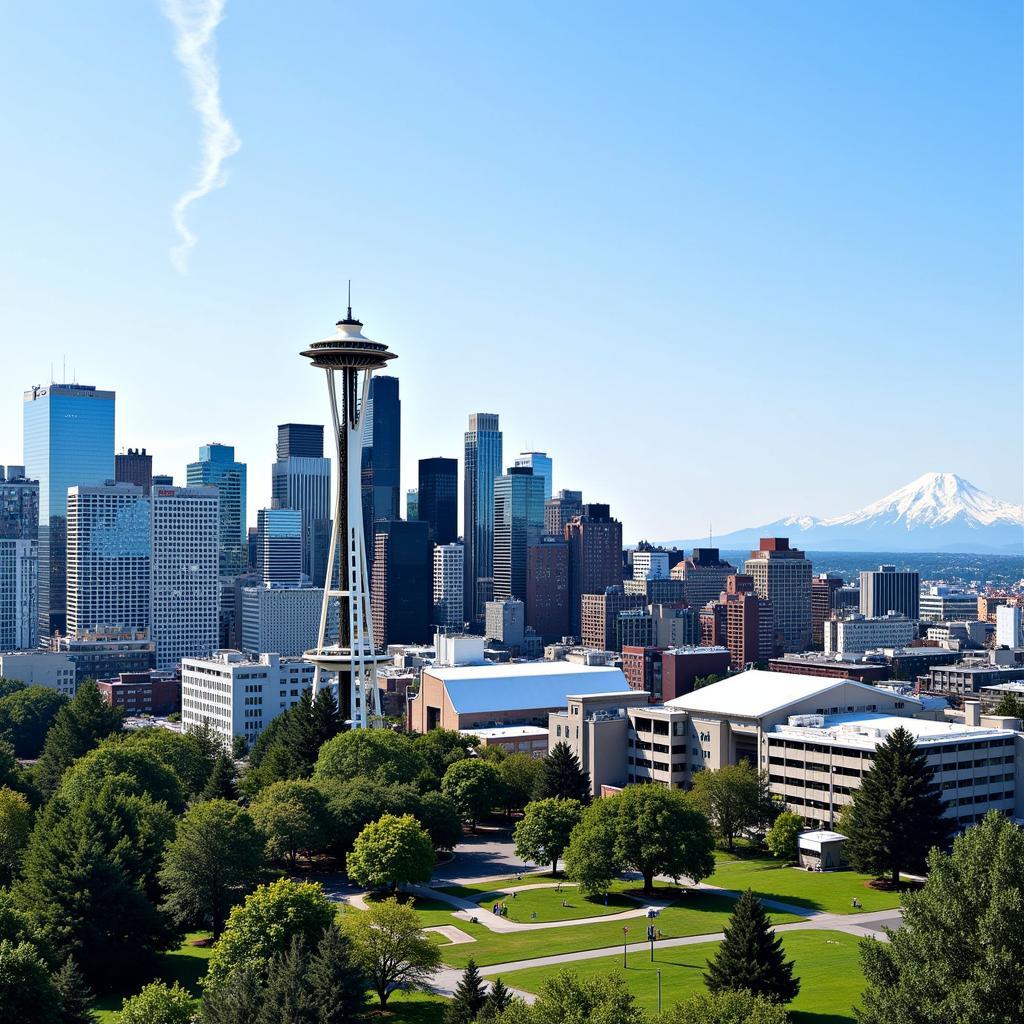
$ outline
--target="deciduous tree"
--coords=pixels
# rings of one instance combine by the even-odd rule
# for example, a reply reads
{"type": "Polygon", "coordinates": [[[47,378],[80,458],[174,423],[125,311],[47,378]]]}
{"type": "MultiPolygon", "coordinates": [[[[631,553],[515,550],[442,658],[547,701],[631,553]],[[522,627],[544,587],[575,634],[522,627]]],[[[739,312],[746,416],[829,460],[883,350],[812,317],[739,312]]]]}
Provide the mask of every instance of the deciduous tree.
{"type": "Polygon", "coordinates": [[[455,762],[449,766],[442,781],[442,792],[452,800],[465,820],[469,821],[474,830],[478,820],[488,815],[503,800],[503,785],[497,768],[492,764],[477,758],[473,758],[455,762]]]}
{"type": "Polygon", "coordinates": [[[60,1024],[59,997],[46,966],[35,946],[25,940],[17,945],[2,939],[0,946],[0,1018],[13,1024],[60,1024]]]}
{"type": "Polygon", "coordinates": [[[578,978],[572,971],[563,971],[548,979],[542,986],[535,1003],[531,1006],[520,1000],[513,1001],[500,1017],[502,1024],[647,1024],[646,1016],[636,1003],[620,974],[615,973],[583,979],[578,978]]]}
{"type": "Polygon", "coordinates": [[[662,1024],[789,1024],[789,1015],[785,1007],[760,996],[753,996],[749,992],[724,990],[717,993],[697,993],[676,1004],[663,1018],[662,1024]]]}
{"type": "Polygon", "coordinates": [[[580,823],[583,809],[579,801],[559,798],[548,798],[527,803],[523,817],[515,826],[514,834],[516,855],[522,859],[535,864],[550,862],[552,873],[557,872],[558,861],[569,844],[572,831],[580,823]]]}
{"type": "Polygon", "coordinates": [[[523,753],[516,753],[508,756],[497,765],[504,788],[506,811],[510,818],[514,811],[522,810],[534,798],[543,770],[543,761],[523,753]]]}
{"type": "Polygon", "coordinates": [[[770,852],[776,857],[787,862],[796,862],[798,855],[798,838],[801,832],[805,830],[804,822],[801,816],[788,811],[783,811],[778,816],[766,836],[766,843],[770,852]]]}
{"type": "Polygon", "coordinates": [[[384,781],[412,783],[423,769],[424,763],[409,737],[402,734],[383,729],[356,729],[337,735],[322,746],[314,768],[314,778],[352,779],[357,776],[376,777],[384,781]]]}
{"type": "Polygon", "coordinates": [[[704,770],[695,775],[689,797],[693,805],[705,815],[711,823],[717,837],[726,842],[728,850],[733,851],[736,837],[748,831],[763,831],[776,809],[769,794],[767,773],[759,772],[745,760],[735,765],[727,765],[715,770],[704,770]]]}
{"type": "Polygon", "coordinates": [[[738,900],[724,932],[724,937],[708,966],[705,981],[710,991],[716,993],[724,991],[745,992],[784,1004],[795,998],[800,988],[799,980],[793,977],[794,961],[786,961],[781,941],[772,928],[760,902],[749,889],[738,900]]]}
{"type": "Polygon", "coordinates": [[[435,862],[434,849],[429,836],[412,815],[397,816],[385,814],[377,821],[366,826],[357,838],[346,862],[348,876],[358,884],[376,890],[388,888],[395,892],[399,884],[420,883],[429,881],[435,862]]]}
{"type": "Polygon", "coordinates": [[[196,1007],[195,1002],[188,992],[176,982],[169,986],[163,982],[156,981],[147,985],[136,995],[124,1001],[121,1011],[116,1015],[116,1024],[192,1024],[196,1007]]]}
{"type": "Polygon", "coordinates": [[[68,703],[68,697],[49,687],[34,686],[18,689],[0,699],[0,735],[6,734],[12,743],[17,757],[22,758],[35,758],[40,755],[47,733],[60,709],[68,703]]]}
{"type": "Polygon", "coordinates": [[[10,885],[19,870],[24,849],[27,844],[32,825],[32,811],[27,799],[23,795],[7,787],[0,787],[0,886],[10,885]]]}
{"type": "Polygon", "coordinates": [[[267,852],[273,859],[285,861],[293,871],[301,854],[310,855],[321,851],[329,845],[331,828],[326,800],[318,787],[310,780],[283,780],[273,784],[261,793],[251,806],[252,819],[267,841],[267,852]]]}

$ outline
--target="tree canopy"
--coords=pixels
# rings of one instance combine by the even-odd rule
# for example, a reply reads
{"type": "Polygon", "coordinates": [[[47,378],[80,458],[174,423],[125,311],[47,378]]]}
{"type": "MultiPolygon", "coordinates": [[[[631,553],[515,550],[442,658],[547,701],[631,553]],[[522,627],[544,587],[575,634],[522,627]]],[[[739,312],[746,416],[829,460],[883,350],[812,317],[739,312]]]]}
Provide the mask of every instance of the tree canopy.
{"type": "Polygon", "coordinates": [[[766,835],[766,843],[770,852],[776,857],[787,862],[795,862],[798,858],[798,839],[800,834],[805,828],[803,820],[800,815],[787,811],[783,811],[777,817],[766,835]]]}
{"type": "Polygon", "coordinates": [[[348,876],[358,884],[376,890],[388,887],[394,892],[399,884],[422,883],[429,881],[435,862],[434,850],[429,836],[413,816],[385,814],[377,821],[366,826],[358,836],[346,862],[348,876]]]}
{"type": "Polygon", "coordinates": [[[498,769],[492,763],[476,758],[457,761],[449,766],[442,781],[442,792],[451,799],[462,815],[474,828],[478,820],[488,815],[503,800],[503,786],[498,769]]]}
{"type": "Polygon", "coordinates": [[[385,781],[414,782],[424,767],[424,762],[413,743],[407,736],[384,729],[354,729],[336,736],[321,747],[314,769],[314,776],[318,778],[351,779],[357,776],[379,778],[385,781]]]}
{"type": "Polygon", "coordinates": [[[531,863],[549,863],[553,873],[557,871],[558,862],[569,843],[572,831],[581,821],[583,809],[579,801],[560,798],[549,798],[531,802],[526,806],[523,818],[515,826],[514,835],[516,856],[531,863]]]}
{"type": "Polygon", "coordinates": [[[310,855],[324,850],[330,843],[331,825],[326,799],[318,786],[310,780],[282,780],[271,785],[260,793],[250,806],[253,821],[266,840],[268,854],[274,859],[286,862],[294,870],[300,855],[310,855]]]}
{"type": "Polygon", "coordinates": [[[500,1018],[502,1024],[646,1024],[647,1017],[638,1006],[620,974],[616,973],[581,979],[570,969],[556,974],[544,982],[533,1005],[517,1000],[512,1002],[500,1018]]]}
{"type": "Polygon", "coordinates": [[[703,770],[694,775],[689,798],[694,806],[708,818],[717,837],[725,842],[731,852],[737,837],[747,831],[764,832],[778,809],[770,796],[767,772],[759,772],[746,760],[734,765],[726,765],[716,770],[703,770]]]}
{"type": "Polygon", "coordinates": [[[583,770],[576,755],[567,743],[559,741],[542,761],[542,769],[535,794],[538,799],[551,798],[575,799],[584,804],[588,804],[591,799],[591,781],[589,773],[583,770]]]}
{"type": "Polygon", "coordinates": [[[6,734],[12,742],[17,758],[37,758],[42,750],[47,733],[60,709],[68,703],[68,697],[49,687],[33,686],[18,688],[0,698],[0,735],[6,734]]]}

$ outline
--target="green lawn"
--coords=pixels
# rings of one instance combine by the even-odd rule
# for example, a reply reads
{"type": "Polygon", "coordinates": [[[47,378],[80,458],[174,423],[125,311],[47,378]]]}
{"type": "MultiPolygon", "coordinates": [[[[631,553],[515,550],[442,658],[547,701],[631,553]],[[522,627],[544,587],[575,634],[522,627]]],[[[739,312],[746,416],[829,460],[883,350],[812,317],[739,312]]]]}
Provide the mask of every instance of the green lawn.
{"type": "Polygon", "coordinates": [[[552,875],[549,870],[529,873],[523,873],[521,879],[514,876],[486,881],[469,882],[461,884],[437,885],[431,887],[438,891],[472,901],[477,900],[481,894],[504,891],[510,888],[537,883],[556,882],[564,880],[561,875],[552,875]]]}
{"type": "MultiPolygon", "coordinates": [[[[629,942],[642,941],[646,933],[647,919],[640,916],[626,921],[609,921],[508,933],[493,933],[481,925],[455,919],[451,922],[478,940],[472,943],[442,945],[442,958],[446,964],[463,968],[471,957],[480,966],[590,949],[613,947],[622,942],[624,926],[629,928],[629,942]]],[[[720,932],[728,920],[735,902],[732,898],[715,893],[688,891],[681,896],[677,904],[664,910],[655,923],[665,938],[720,932]]],[[[773,923],[785,923],[802,919],[794,915],[772,914],[773,923]]]]}
{"type": "MultiPolygon", "coordinates": [[[[796,961],[795,974],[801,978],[801,992],[791,1006],[793,1024],[845,1024],[854,1020],[852,1008],[859,1000],[863,985],[857,950],[859,939],[841,932],[809,931],[784,934],[782,938],[788,956],[796,961]]],[[[649,1011],[657,1011],[657,969],[662,971],[663,1009],[668,1010],[681,998],[703,989],[703,974],[708,958],[713,954],[718,943],[703,943],[655,951],[655,963],[650,961],[648,951],[628,955],[628,968],[622,972],[622,955],[587,960],[551,968],[533,968],[504,974],[501,979],[511,987],[537,993],[546,979],[561,970],[570,969],[581,977],[604,976],[613,971],[620,971],[642,1007],[649,1011]]]]}
{"type": "Polygon", "coordinates": [[[602,897],[590,899],[582,896],[576,886],[563,886],[562,892],[558,892],[553,888],[527,890],[514,895],[487,897],[478,901],[478,906],[491,911],[494,902],[505,902],[508,911],[506,916],[508,920],[523,923],[539,923],[582,918],[599,917],[639,908],[643,904],[613,891],[606,900],[602,897]]]}
{"type": "Polygon", "coordinates": [[[880,891],[865,885],[872,877],[851,871],[809,872],[798,868],[782,865],[776,860],[765,856],[733,855],[721,852],[716,854],[717,868],[715,874],[705,880],[708,884],[740,891],[750,888],[759,896],[775,899],[814,910],[848,914],[899,907],[900,893],[880,891]],[[850,902],[856,896],[862,905],[861,911],[854,910],[850,902]]]}
{"type": "Polygon", "coordinates": [[[386,1009],[382,1011],[377,1007],[377,998],[371,995],[370,1009],[366,1020],[380,1024],[442,1024],[445,1004],[449,1001],[443,997],[422,993],[395,993],[389,997],[386,1009]]]}
{"type": "MultiPolygon", "coordinates": [[[[452,904],[439,900],[407,894],[399,894],[400,902],[407,906],[411,906],[416,910],[421,922],[422,927],[426,928],[444,925],[458,925],[462,922],[452,916],[459,909],[452,904]]],[[[372,903],[387,897],[371,894],[366,897],[368,903],[372,903]]]]}
{"type": "MultiPolygon", "coordinates": [[[[207,933],[193,933],[188,935],[179,949],[163,954],[160,961],[159,978],[169,984],[176,981],[198,998],[201,993],[199,982],[206,972],[208,960],[213,947],[192,945],[192,940],[208,937],[207,933]]],[[[121,1008],[124,999],[134,994],[142,987],[142,983],[130,992],[125,992],[109,995],[96,1000],[94,1007],[100,1022],[109,1022],[114,1020],[116,1014],[121,1008]]]]}

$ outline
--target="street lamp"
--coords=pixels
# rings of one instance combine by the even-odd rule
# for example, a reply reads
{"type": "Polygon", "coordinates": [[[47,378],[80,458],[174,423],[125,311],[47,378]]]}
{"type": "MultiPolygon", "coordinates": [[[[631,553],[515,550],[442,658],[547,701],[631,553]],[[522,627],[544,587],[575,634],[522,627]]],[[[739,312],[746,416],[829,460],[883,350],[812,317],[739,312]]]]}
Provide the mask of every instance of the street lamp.
{"type": "Polygon", "coordinates": [[[623,968],[626,969],[627,965],[627,937],[629,930],[628,926],[624,926],[622,929],[623,933],[623,968]]]}

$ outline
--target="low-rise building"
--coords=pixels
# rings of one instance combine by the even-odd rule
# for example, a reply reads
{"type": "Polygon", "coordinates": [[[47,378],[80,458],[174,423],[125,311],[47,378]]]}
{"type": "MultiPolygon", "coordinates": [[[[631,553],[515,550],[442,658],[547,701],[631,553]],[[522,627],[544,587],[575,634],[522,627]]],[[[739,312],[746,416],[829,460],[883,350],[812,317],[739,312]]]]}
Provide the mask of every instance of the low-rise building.
{"type": "Polygon", "coordinates": [[[730,650],[723,646],[698,646],[688,645],[667,649],[662,654],[662,689],[657,698],[662,701],[668,701],[692,692],[698,679],[714,676],[724,677],[730,670],[730,650]]]}
{"type": "Polygon", "coordinates": [[[827,655],[817,652],[791,653],[768,660],[768,670],[774,672],[788,672],[833,679],[849,679],[865,683],[872,683],[889,678],[889,668],[884,664],[865,661],[860,655],[827,655]]]}
{"type": "Polygon", "coordinates": [[[97,689],[108,706],[121,709],[128,715],[138,715],[143,714],[165,716],[181,710],[181,683],[175,673],[150,670],[145,672],[131,673],[121,673],[117,678],[97,681],[97,689]]]}
{"type": "Polygon", "coordinates": [[[464,735],[478,738],[480,748],[500,747],[508,754],[525,754],[536,759],[542,758],[548,754],[548,729],[538,726],[522,725],[463,730],[464,735]]]}
{"type": "Polygon", "coordinates": [[[77,676],[75,662],[65,653],[45,651],[20,651],[0,654],[0,678],[23,682],[27,686],[40,686],[53,689],[72,698],[77,690],[77,676]]]}
{"type": "Polygon", "coordinates": [[[200,728],[207,722],[229,747],[234,736],[242,736],[251,744],[275,716],[295,705],[304,690],[312,685],[314,666],[299,658],[283,658],[275,653],[264,653],[253,659],[238,651],[218,650],[208,659],[183,659],[181,683],[183,728],[200,728]]]}
{"type": "Polygon", "coordinates": [[[123,672],[143,672],[155,667],[156,648],[147,631],[133,631],[105,630],[80,635],[56,637],[53,642],[56,651],[67,655],[75,665],[76,675],[76,687],[87,679],[113,678],[123,672]]]}
{"type": "Polygon", "coordinates": [[[919,617],[922,622],[930,621],[934,622],[975,620],[978,616],[978,594],[965,592],[942,585],[928,587],[926,592],[921,593],[919,600],[919,617]]]}
{"type": "Polygon", "coordinates": [[[989,687],[1017,679],[1024,679],[1024,667],[995,666],[987,664],[971,664],[961,663],[933,667],[919,681],[919,689],[925,692],[958,697],[973,696],[979,693],[983,687],[989,687]]]}
{"type": "Polygon", "coordinates": [[[824,650],[826,654],[861,654],[869,650],[885,647],[901,647],[913,641],[917,635],[917,622],[895,612],[891,612],[881,616],[869,618],[859,613],[853,613],[843,618],[826,619],[823,623],[824,650]]]}

